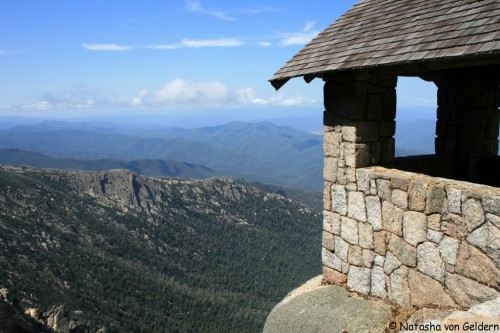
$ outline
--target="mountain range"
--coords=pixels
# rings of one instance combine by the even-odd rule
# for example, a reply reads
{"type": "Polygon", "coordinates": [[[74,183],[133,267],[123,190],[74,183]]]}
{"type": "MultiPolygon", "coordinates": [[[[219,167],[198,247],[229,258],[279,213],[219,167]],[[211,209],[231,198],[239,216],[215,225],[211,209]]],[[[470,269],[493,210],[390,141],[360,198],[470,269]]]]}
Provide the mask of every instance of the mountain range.
{"type": "Polygon", "coordinates": [[[190,163],[167,160],[139,160],[131,161],[107,159],[93,160],[70,158],[57,158],[34,152],[15,148],[9,148],[7,149],[0,149],[0,163],[12,165],[25,165],[43,168],[66,169],[94,171],[104,171],[112,169],[126,169],[136,173],[151,176],[177,177],[195,179],[207,178],[215,176],[224,176],[243,177],[235,172],[223,174],[222,172],[199,165],[190,163]]]}
{"type": "Polygon", "coordinates": [[[194,175],[199,176],[227,176],[251,179],[266,183],[296,187],[308,190],[319,190],[322,185],[322,175],[319,171],[322,166],[322,136],[303,132],[290,127],[278,126],[268,122],[250,123],[232,122],[225,125],[192,129],[118,126],[111,124],[52,122],[44,122],[37,124],[17,126],[0,130],[0,149],[18,149],[39,153],[47,156],[34,155],[31,158],[27,152],[17,151],[5,151],[0,158],[0,163],[15,163],[45,167],[77,168],[93,170],[103,170],[107,167],[126,167],[148,175],[173,175],[159,170],[167,168],[164,161],[178,161],[177,167],[186,170],[186,176],[194,175]],[[87,162],[90,160],[101,160],[94,162],[87,162]],[[79,162],[75,160],[87,160],[79,162]]]}
{"type": "MultiPolygon", "coordinates": [[[[67,169],[80,169],[94,171],[103,171],[114,168],[125,168],[144,175],[193,178],[217,177],[221,176],[255,180],[262,183],[299,188],[308,191],[322,191],[323,148],[321,135],[302,131],[289,126],[277,125],[268,121],[254,122],[233,121],[223,125],[192,128],[169,127],[165,124],[119,123],[108,121],[91,121],[83,122],[52,120],[39,121],[8,118],[0,125],[0,163],[67,169]]],[[[435,122],[425,112],[422,118],[411,119],[405,113],[398,122],[396,134],[396,156],[403,156],[433,153],[435,122]]],[[[294,121],[283,118],[275,121],[298,125],[294,121]]],[[[312,121],[302,118],[302,122],[310,129],[312,121]]]]}

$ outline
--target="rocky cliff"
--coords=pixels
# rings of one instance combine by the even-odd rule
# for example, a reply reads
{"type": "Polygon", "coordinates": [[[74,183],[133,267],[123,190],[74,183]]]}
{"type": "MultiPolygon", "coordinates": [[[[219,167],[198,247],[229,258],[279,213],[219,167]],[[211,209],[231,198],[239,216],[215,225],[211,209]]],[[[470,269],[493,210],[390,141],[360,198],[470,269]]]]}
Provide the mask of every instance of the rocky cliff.
{"type": "Polygon", "coordinates": [[[156,207],[162,196],[165,192],[165,183],[158,179],[150,178],[138,175],[127,170],[119,169],[115,169],[104,172],[96,173],[77,171],[68,171],[63,177],[67,177],[69,184],[73,190],[88,195],[93,198],[96,198],[98,202],[109,205],[118,205],[123,209],[138,209],[153,213],[157,211],[156,207]]]}

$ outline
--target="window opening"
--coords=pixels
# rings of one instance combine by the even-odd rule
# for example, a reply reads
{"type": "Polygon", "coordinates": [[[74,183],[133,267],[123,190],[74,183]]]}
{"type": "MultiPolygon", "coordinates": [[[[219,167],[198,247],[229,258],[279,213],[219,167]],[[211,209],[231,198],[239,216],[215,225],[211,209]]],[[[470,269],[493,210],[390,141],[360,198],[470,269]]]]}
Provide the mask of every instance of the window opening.
{"type": "Polygon", "coordinates": [[[436,114],[437,104],[437,86],[432,82],[428,82],[416,77],[398,77],[397,90],[397,104],[396,121],[395,144],[395,157],[435,154],[434,148],[436,133],[436,122],[437,118],[436,114]]]}

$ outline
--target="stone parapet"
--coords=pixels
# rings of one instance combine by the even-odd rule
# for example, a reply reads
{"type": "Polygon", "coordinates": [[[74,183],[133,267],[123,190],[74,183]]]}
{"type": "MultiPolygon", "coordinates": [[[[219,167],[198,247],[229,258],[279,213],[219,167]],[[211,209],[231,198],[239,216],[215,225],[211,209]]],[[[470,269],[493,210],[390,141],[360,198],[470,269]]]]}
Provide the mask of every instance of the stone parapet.
{"type": "Polygon", "coordinates": [[[326,198],[325,203],[322,259],[324,267],[324,278],[333,283],[346,282],[349,287],[358,292],[391,299],[404,306],[423,306],[432,305],[468,308],[474,305],[500,296],[500,189],[492,187],[379,167],[356,168],[349,176],[349,186],[338,182],[326,182],[325,189],[326,198]]]}

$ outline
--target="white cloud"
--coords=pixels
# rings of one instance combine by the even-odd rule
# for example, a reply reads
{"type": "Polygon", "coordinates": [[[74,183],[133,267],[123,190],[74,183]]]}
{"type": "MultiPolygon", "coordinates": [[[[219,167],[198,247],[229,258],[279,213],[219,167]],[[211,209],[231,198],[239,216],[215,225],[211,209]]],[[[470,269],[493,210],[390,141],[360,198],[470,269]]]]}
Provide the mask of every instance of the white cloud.
{"type": "Polygon", "coordinates": [[[243,45],[243,42],[237,39],[227,38],[223,38],[221,39],[203,39],[199,40],[193,39],[182,39],[181,44],[187,47],[199,48],[202,47],[230,47],[239,46],[243,45]]]}
{"type": "Polygon", "coordinates": [[[148,45],[147,48],[151,49],[162,50],[173,49],[177,49],[182,48],[182,45],[180,44],[160,44],[156,45],[148,45]]]}
{"type": "Polygon", "coordinates": [[[207,10],[202,6],[200,1],[196,0],[187,0],[186,3],[186,9],[189,11],[193,12],[197,12],[212,16],[219,19],[227,21],[235,21],[237,20],[233,17],[224,12],[213,10],[207,10]]]}
{"type": "Polygon", "coordinates": [[[251,87],[247,87],[236,91],[237,97],[238,95],[238,100],[240,103],[247,104],[255,104],[264,105],[270,103],[264,99],[256,97],[255,91],[251,87]]]}
{"type": "Polygon", "coordinates": [[[108,91],[104,92],[102,88],[98,87],[79,86],[75,86],[67,90],[55,93],[51,92],[47,92],[39,98],[39,101],[26,103],[20,106],[25,109],[48,110],[63,110],[86,109],[91,109],[110,106],[123,105],[123,101],[113,100],[109,96],[114,94],[108,91]]]}
{"type": "Polygon", "coordinates": [[[311,31],[311,30],[316,23],[315,21],[310,21],[306,22],[304,27],[303,30],[305,32],[307,32],[311,31]]]}
{"type": "Polygon", "coordinates": [[[268,47],[272,45],[272,43],[271,42],[261,41],[263,42],[258,42],[257,45],[263,47],[268,47]]]}
{"type": "MultiPolygon", "coordinates": [[[[77,86],[61,92],[45,94],[38,99],[16,107],[36,111],[57,111],[94,110],[98,111],[110,109],[120,109],[134,107],[145,109],[151,108],[186,107],[230,107],[246,105],[291,106],[314,104],[316,101],[297,92],[292,96],[287,96],[284,92],[265,97],[259,96],[252,87],[248,87],[240,89],[231,89],[223,83],[217,80],[201,81],[193,81],[180,78],[175,78],[157,89],[144,89],[138,92],[136,96],[126,98],[120,97],[109,97],[115,94],[110,91],[105,91],[100,87],[77,86]]],[[[5,111],[9,108],[0,106],[0,110],[5,111]]]]}
{"type": "Polygon", "coordinates": [[[230,90],[227,86],[220,82],[215,80],[202,82],[196,82],[178,78],[168,82],[166,85],[154,91],[144,89],[135,97],[130,102],[131,106],[154,107],[183,106],[212,106],[216,105],[220,106],[249,105],[265,105],[294,106],[306,104],[315,104],[315,100],[297,93],[295,96],[287,96],[283,93],[277,94],[267,98],[258,97],[253,87],[248,87],[236,90],[230,90]]]}
{"type": "Polygon", "coordinates": [[[269,102],[272,104],[286,106],[295,106],[305,104],[312,104],[316,102],[316,100],[305,96],[299,95],[297,94],[296,96],[288,97],[283,93],[270,97],[269,102]]]}
{"type": "Polygon", "coordinates": [[[255,92],[252,87],[248,87],[236,91],[237,96],[239,102],[245,104],[268,105],[290,106],[294,106],[306,104],[315,104],[317,100],[298,94],[298,93],[294,96],[288,97],[283,93],[276,94],[266,99],[264,98],[257,97],[255,92]]]}
{"type": "MultiPolygon", "coordinates": [[[[232,47],[241,46],[245,44],[244,42],[238,39],[231,38],[209,39],[195,39],[183,38],[179,43],[169,44],[164,44],[148,45],[147,48],[150,49],[163,50],[167,50],[178,49],[186,47],[191,48],[216,47],[232,47]]],[[[266,45],[259,45],[262,46],[268,46],[266,45]]]]}
{"type": "Polygon", "coordinates": [[[131,104],[134,106],[138,106],[143,104],[143,99],[147,97],[150,93],[148,90],[144,89],[143,89],[137,96],[132,99],[131,104]]]}
{"type": "Polygon", "coordinates": [[[40,101],[40,102],[22,105],[22,108],[28,109],[43,110],[48,110],[52,108],[52,105],[47,101],[40,101]]]}
{"type": "Polygon", "coordinates": [[[320,31],[318,30],[312,30],[316,22],[312,21],[307,21],[302,30],[298,32],[284,34],[284,37],[280,43],[280,45],[284,46],[299,45],[304,45],[311,41],[315,37],[317,36],[320,31]]]}
{"type": "Polygon", "coordinates": [[[283,10],[271,7],[255,7],[253,8],[243,8],[239,9],[239,12],[250,15],[255,15],[260,14],[266,12],[280,12],[283,10]]]}
{"type": "Polygon", "coordinates": [[[137,106],[141,105],[148,106],[160,106],[183,105],[217,105],[231,102],[233,100],[232,95],[227,87],[222,83],[215,80],[204,82],[195,82],[177,78],[169,82],[161,88],[152,92],[143,89],[136,97],[132,99],[131,104],[137,106]]]}
{"type": "Polygon", "coordinates": [[[311,41],[318,33],[319,32],[313,32],[309,33],[295,33],[283,39],[280,44],[283,46],[300,45],[304,45],[311,41]]]}
{"type": "Polygon", "coordinates": [[[88,50],[95,51],[126,51],[131,50],[134,48],[132,46],[126,45],[120,45],[111,43],[109,44],[82,44],[82,47],[88,50]]]}
{"type": "Polygon", "coordinates": [[[195,1],[190,0],[186,1],[186,9],[193,12],[203,12],[203,7],[202,7],[200,2],[199,1],[195,1]]]}
{"type": "Polygon", "coordinates": [[[236,19],[223,12],[212,12],[211,14],[216,17],[222,20],[231,21],[236,21],[236,19]]]}
{"type": "Polygon", "coordinates": [[[216,105],[220,106],[241,105],[268,105],[293,106],[316,103],[316,100],[301,95],[297,93],[295,96],[287,96],[283,93],[277,94],[267,98],[258,97],[253,87],[248,87],[237,90],[230,90],[227,86],[220,82],[215,80],[202,82],[196,82],[178,78],[168,82],[166,85],[154,91],[150,91],[146,89],[142,90],[139,94],[130,101],[131,106],[153,107],[182,106],[194,106],[198,105],[207,106],[212,106],[216,105]]]}

